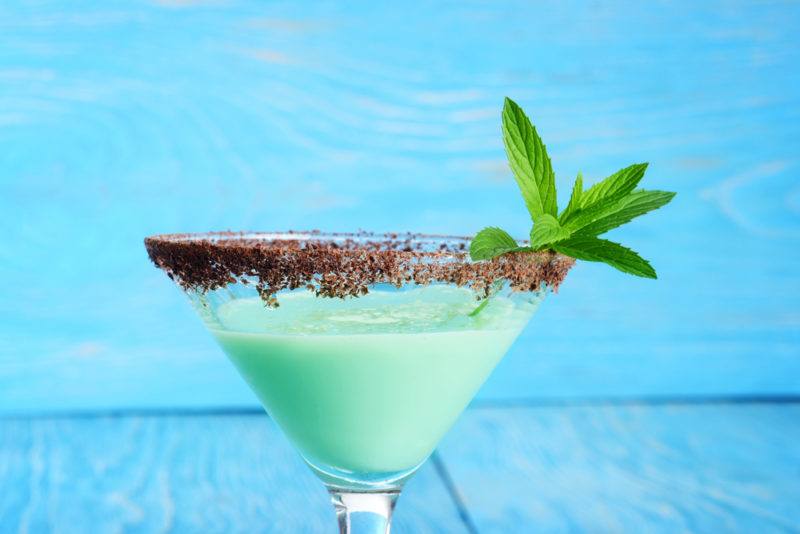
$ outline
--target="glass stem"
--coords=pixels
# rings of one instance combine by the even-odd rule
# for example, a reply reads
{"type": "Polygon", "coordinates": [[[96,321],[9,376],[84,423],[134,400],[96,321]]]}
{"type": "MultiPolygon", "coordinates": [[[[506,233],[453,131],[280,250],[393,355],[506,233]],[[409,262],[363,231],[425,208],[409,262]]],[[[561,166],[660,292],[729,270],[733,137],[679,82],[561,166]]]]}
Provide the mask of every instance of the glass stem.
{"type": "Polygon", "coordinates": [[[340,490],[331,489],[330,492],[337,516],[340,534],[390,534],[391,518],[395,503],[399,495],[399,491],[375,492],[348,492],[340,490]]]}

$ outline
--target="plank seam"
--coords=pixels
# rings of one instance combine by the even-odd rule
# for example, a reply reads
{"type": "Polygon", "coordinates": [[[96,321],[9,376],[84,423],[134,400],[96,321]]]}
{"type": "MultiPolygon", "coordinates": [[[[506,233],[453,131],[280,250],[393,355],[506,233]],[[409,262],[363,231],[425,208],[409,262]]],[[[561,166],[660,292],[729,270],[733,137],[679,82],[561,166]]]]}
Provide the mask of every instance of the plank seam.
{"type": "Polygon", "coordinates": [[[468,533],[473,534],[480,534],[469,513],[463,498],[456,486],[438,451],[434,451],[430,458],[431,461],[446,490],[450,496],[455,506],[464,526],[468,533]]]}

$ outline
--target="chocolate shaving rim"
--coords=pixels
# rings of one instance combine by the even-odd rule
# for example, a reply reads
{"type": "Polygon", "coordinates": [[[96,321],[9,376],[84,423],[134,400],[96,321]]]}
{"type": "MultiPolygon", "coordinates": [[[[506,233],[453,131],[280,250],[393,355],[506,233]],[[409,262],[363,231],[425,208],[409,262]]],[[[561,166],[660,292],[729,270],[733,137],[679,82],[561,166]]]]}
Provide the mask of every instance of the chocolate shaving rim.
{"type": "Polygon", "coordinates": [[[238,282],[253,284],[267,304],[276,305],[275,293],[304,287],[322,297],[343,297],[365,295],[373,284],[388,283],[400,288],[404,284],[448,283],[468,287],[485,297],[496,280],[506,280],[516,291],[536,291],[545,286],[556,291],[574,263],[575,259],[550,251],[509,253],[491,260],[474,262],[468,256],[469,237],[407,233],[377,233],[362,231],[355,233],[329,233],[313,230],[278,232],[217,232],[155,235],[145,238],[145,245],[151,261],[185,289],[205,292],[238,282]]]}

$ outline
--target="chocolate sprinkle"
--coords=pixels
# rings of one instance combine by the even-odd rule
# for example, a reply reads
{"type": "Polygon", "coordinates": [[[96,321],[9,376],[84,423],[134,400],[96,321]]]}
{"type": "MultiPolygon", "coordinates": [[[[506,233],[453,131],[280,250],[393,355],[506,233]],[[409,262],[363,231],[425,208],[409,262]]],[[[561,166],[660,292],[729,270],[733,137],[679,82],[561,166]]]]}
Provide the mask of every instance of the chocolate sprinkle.
{"type": "Polygon", "coordinates": [[[557,289],[574,263],[574,259],[552,252],[524,252],[510,253],[488,261],[472,262],[467,251],[470,238],[416,234],[375,234],[367,232],[348,234],[291,231],[282,233],[245,233],[223,232],[148,236],[144,241],[150,259],[184,289],[205,292],[238,282],[254,284],[262,298],[268,305],[277,306],[276,293],[288,289],[306,288],[321,297],[343,297],[365,295],[372,284],[388,283],[398,287],[408,283],[420,284],[445,283],[470,287],[480,295],[487,296],[494,280],[506,280],[515,291],[536,291],[545,284],[553,290],[557,289]]]}

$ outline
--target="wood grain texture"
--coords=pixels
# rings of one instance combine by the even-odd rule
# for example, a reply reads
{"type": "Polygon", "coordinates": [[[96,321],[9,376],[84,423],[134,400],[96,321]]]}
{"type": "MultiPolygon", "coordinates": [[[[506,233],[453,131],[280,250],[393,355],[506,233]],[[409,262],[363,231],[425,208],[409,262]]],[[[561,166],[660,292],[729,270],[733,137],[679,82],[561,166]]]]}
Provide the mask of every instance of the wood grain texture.
{"type": "Polygon", "coordinates": [[[469,511],[470,517],[481,533],[576,532],[683,532],[706,533],[733,532],[800,532],[800,449],[795,445],[800,437],[800,404],[718,405],[484,409],[469,410],[439,448],[444,464],[469,511]]]}
{"type": "MultiPolygon", "coordinates": [[[[92,533],[135,532],[160,533],[310,532],[331,533],[336,532],[334,510],[322,485],[312,474],[269,419],[263,416],[197,416],[189,417],[133,417],[0,420],[0,533],[92,533]]],[[[426,465],[408,485],[397,507],[396,532],[419,533],[465,532],[452,500],[430,465],[426,465]]]]}
{"type": "Polygon", "coordinates": [[[501,99],[512,95],[534,119],[553,159],[559,189],[566,192],[579,169],[590,183],[634,161],[650,161],[646,187],[679,191],[670,207],[612,235],[652,260],[661,277],[657,282],[633,280],[603,266],[579,264],[559,295],[549,301],[480,395],[485,400],[576,397],[634,397],[668,395],[800,395],[800,192],[797,179],[800,148],[800,6],[795,2],[736,1],[589,4],[573,1],[275,3],[220,1],[71,2],[6,0],[0,3],[0,395],[0,412],[17,412],[177,406],[256,406],[255,399],[235,376],[174,286],[146,260],[141,238],[155,232],[295,228],[402,230],[471,234],[488,224],[526,236],[528,218],[506,165],[499,132],[501,99]]]}

